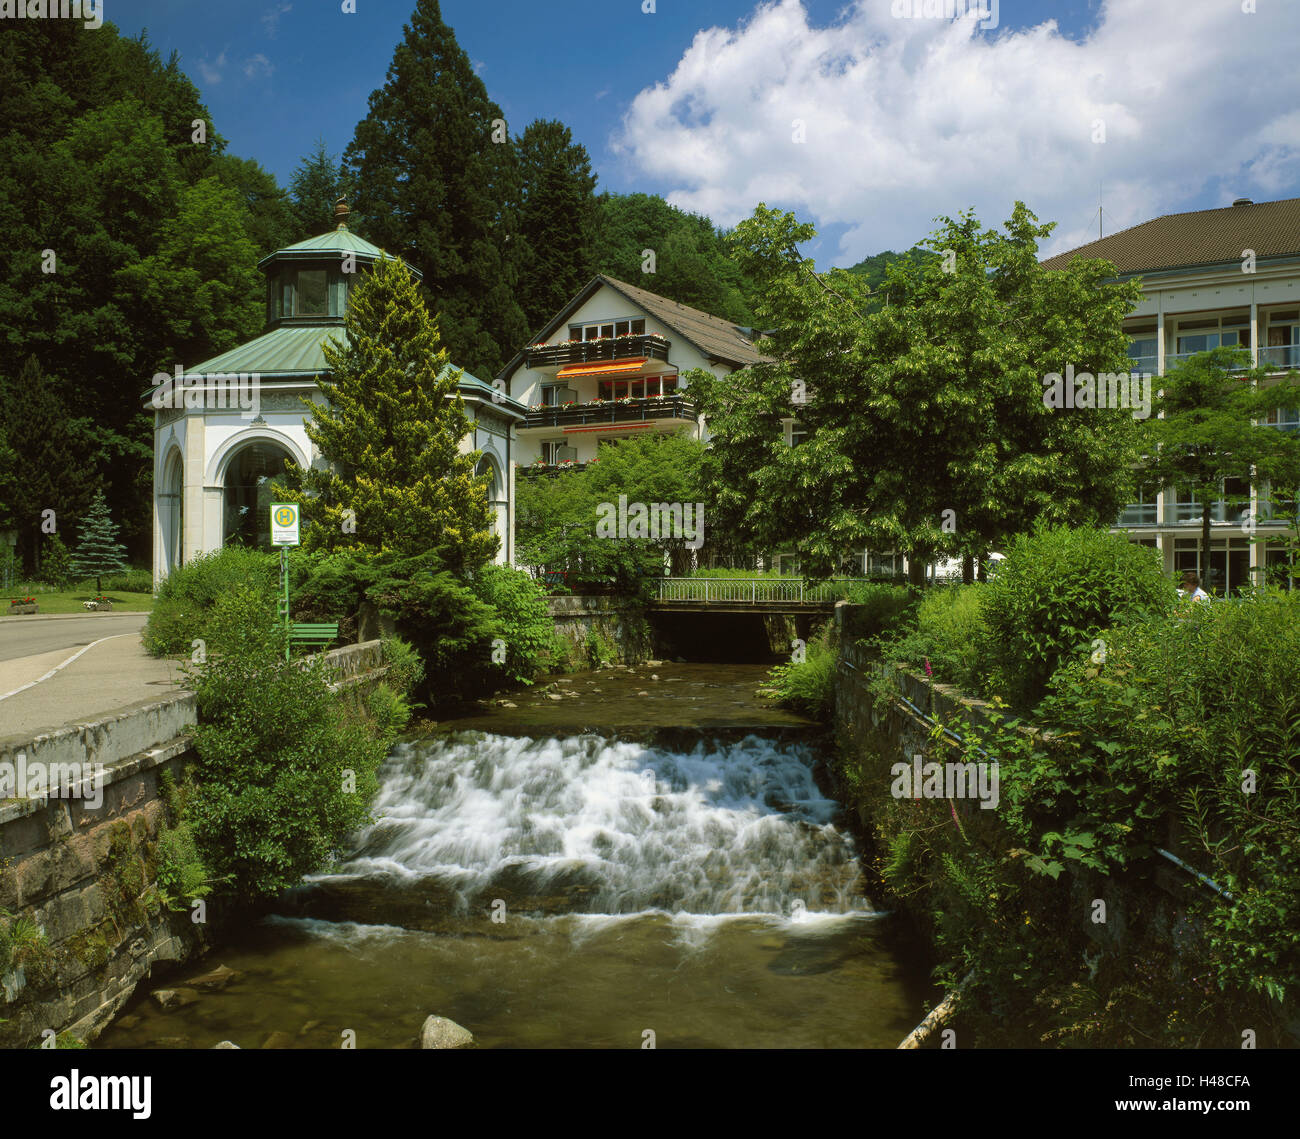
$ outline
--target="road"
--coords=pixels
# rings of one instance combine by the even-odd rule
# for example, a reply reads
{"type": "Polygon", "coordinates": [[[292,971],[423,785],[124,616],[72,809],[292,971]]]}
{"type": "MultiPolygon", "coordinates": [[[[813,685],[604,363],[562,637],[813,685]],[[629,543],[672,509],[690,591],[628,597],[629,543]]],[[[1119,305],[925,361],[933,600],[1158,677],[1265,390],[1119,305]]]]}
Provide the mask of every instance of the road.
{"type": "Polygon", "coordinates": [[[25,738],[157,700],[176,691],[182,678],[176,661],[153,659],[144,650],[139,637],[147,616],[142,613],[101,614],[13,617],[0,620],[0,739],[25,738]]]}

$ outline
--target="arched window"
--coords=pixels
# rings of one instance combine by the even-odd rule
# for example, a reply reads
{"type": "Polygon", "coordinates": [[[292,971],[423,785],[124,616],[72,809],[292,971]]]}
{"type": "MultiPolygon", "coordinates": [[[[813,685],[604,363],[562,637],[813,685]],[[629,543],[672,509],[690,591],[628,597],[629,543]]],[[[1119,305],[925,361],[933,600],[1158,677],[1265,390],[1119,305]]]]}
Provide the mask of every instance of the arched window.
{"type": "Polygon", "coordinates": [[[273,499],[271,487],[273,481],[283,475],[290,456],[286,449],[271,443],[257,442],[240,449],[227,464],[224,485],[223,543],[270,550],[270,531],[269,506],[273,499]]]}
{"type": "Polygon", "coordinates": [[[490,475],[490,480],[486,487],[488,502],[494,504],[499,501],[500,493],[498,473],[495,463],[485,455],[480,460],[475,469],[475,476],[490,475]]]}
{"type": "Polygon", "coordinates": [[[165,464],[161,490],[158,495],[158,512],[161,529],[166,570],[169,571],[183,564],[184,550],[183,501],[183,464],[179,450],[173,450],[165,464]]]}

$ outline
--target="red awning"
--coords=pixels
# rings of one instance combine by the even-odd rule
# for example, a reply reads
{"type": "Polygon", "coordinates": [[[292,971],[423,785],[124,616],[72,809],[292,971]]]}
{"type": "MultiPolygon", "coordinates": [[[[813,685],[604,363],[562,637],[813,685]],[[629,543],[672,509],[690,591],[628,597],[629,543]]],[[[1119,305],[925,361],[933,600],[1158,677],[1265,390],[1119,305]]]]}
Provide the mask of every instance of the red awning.
{"type": "Polygon", "coordinates": [[[617,361],[605,361],[564,366],[557,373],[557,378],[576,378],[581,377],[626,374],[640,371],[648,358],[643,357],[617,361]]]}

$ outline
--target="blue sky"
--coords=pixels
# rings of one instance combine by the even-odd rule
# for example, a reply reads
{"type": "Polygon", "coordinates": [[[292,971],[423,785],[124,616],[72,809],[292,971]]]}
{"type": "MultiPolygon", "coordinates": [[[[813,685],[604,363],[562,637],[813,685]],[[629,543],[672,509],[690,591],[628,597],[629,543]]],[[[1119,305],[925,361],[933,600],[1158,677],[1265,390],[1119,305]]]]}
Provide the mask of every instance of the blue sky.
{"type": "MultiPolygon", "coordinates": [[[[823,233],[812,251],[822,265],[841,264],[921,239],[937,215],[973,207],[985,222],[1001,221],[1017,196],[1060,227],[1045,253],[1096,236],[1098,193],[1105,194],[1107,231],[1163,213],[1226,204],[1241,193],[1260,200],[1296,195],[1300,92],[1289,55],[1300,38],[1300,3],[1259,0],[1266,12],[1244,15],[1239,0],[998,0],[996,29],[923,17],[923,0],[657,0],[652,15],[636,0],[443,0],[441,10],[515,132],[535,118],[560,118],[590,151],[603,190],[656,192],[727,225],[746,215],[758,200],[794,209],[823,233]]],[[[204,5],[165,0],[109,0],[105,16],[130,35],[145,28],[164,57],[175,48],[235,154],[257,159],[284,183],[317,138],[340,153],[384,76],[414,0],[357,0],[357,14],[344,14],[338,0],[228,0],[204,5]]]]}

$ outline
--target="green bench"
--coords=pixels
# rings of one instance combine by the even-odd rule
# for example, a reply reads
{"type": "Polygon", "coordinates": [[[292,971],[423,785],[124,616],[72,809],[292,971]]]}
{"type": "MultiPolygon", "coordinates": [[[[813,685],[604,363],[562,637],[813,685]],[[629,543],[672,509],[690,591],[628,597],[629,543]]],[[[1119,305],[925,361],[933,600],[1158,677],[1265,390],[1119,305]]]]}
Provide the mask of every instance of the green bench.
{"type": "Polygon", "coordinates": [[[295,622],[290,625],[289,641],[291,645],[314,645],[323,647],[330,644],[338,638],[338,623],[307,623],[295,622]]]}

